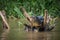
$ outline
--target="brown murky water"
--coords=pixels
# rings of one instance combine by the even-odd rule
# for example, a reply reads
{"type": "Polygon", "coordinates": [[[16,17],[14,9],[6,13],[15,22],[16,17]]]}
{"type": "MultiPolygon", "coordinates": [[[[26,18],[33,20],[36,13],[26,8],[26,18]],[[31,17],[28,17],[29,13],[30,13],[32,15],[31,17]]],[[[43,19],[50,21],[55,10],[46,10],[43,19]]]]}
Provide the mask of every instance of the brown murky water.
{"type": "MultiPolygon", "coordinates": [[[[5,38],[5,40],[60,40],[60,23],[57,24],[57,27],[54,28],[55,30],[52,31],[49,31],[49,32],[26,32],[24,30],[20,30],[20,28],[19,29],[17,25],[14,25],[14,28],[13,25],[12,26],[13,28],[10,29],[9,33],[7,30],[5,34],[8,36],[5,38]],[[7,35],[8,34],[8,35],[7,35]]],[[[14,24],[14,23],[11,23],[11,24],[14,24]]],[[[4,34],[4,32],[3,33],[4,34]]],[[[59,20],[60,21],[60,20],[59,20]]]]}
{"type": "Polygon", "coordinates": [[[29,32],[26,37],[27,37],[27,40],[60,40],[60,32],[56,32],[50,31],[52,32],[39,32],[35,33],[37,32],[32,33],[34,32],[29,32]]]}
{"type": "MultiPolygon", "coordinates": [[[[15,30],[11,30],[9,33],[9,34],[8,36],[6,32],[5,34],[7,35],[7,39],[6,37],[3,33],[3,36],[4,36],[6,40],[60,40],[60,31],[56,31],[44,32],[28,32],[17,30],[19,29],[13,29],[15,30]]],[[[0,40],[4,39],[3,37],[2,39],[0,40]]]]}

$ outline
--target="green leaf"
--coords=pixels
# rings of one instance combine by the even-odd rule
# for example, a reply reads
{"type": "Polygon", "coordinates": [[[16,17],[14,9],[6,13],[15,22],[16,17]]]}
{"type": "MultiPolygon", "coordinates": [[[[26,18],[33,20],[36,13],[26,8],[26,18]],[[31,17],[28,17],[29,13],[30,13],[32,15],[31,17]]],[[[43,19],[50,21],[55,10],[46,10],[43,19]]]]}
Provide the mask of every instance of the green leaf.
{"type": "Polygon", "coordinates": [[[19,17],[23,17],[23,16],[19,8],[15,6],[14,11],[17,12],[17,13],[19,17]]]}

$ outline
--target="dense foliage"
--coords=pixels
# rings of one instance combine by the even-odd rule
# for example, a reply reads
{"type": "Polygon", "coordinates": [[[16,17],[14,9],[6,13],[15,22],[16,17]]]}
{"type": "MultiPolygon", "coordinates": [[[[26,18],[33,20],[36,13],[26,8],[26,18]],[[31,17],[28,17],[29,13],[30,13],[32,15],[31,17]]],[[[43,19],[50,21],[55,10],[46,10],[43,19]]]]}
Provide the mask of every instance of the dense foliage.
{"type": "Polygon", "coordinates": [[[12,15],[18,18],[24,17],[23,16],[23,15],[21,11],[20,10],[20,6],[23,6],[30,15],[35,15],[35,16],[39,15],[43,15],[45,9],[47,9],[49,14],[55,17],[58,16],[59,18],[60,14],[60,7],[59,9],[60,5],[60,0],[0,0],[0,10],[5,10],[7,13],[6,12],[7,16],[8,16],[12,15]]]}

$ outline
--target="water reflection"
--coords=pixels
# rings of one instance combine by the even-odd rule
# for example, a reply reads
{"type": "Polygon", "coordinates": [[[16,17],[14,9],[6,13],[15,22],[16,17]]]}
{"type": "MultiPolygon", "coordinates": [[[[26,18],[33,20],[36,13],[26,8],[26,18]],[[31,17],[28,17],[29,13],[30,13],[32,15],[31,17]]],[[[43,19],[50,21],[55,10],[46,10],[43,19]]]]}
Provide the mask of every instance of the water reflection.
{"type": "Polygon", "coordinates": [[[57,40],[58,37],[60,39],[58,35],[54,32],[28,32],[27,36],[27,40],[57,40]]]}

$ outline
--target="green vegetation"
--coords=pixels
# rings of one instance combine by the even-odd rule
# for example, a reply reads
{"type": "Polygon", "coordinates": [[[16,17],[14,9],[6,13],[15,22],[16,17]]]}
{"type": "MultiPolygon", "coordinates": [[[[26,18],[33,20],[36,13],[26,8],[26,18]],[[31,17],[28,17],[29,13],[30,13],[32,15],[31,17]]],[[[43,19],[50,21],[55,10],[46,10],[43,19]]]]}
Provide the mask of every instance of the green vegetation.
{"type": "Polygon", "coordinates": [[[2,29],[2,22],[0,20],[0,35],[1,37],[2,29]]]}
{"type": "Polygon", "coordinates": [[[22,18],[22,16],[24,19],[24,15],[23,17],[22,12],[20,10],[20,6],[23,6],[30,15],[35,15],[35,16],[39,15],[43,15],[45,9],[47,9],[49,14],[55,17],[58,16],[59,18],[60,14],[60,7],[59,9],[60,5],[60,0],[0,0],[0,10],[4,10],[8,13],[6,13],[8,17],[9,16],[12,15],[18,18],[22,18]]]}
{"type": "Polygon", "coordinates": [[[57,18],[56,26],[56,30],[60,31],[60,17],[58,20],[57,18]]]}
{"type": "Polygon", "coordinates": [[[2,20],[0,16],[0,35],[1,37],[2,29],[2,20]]]}
{"type": "MultiPolygon", "coordinates": [[[[19,39],[24,40],[26,40],[25,37],[27,34],[24,30],[23,32],[24,28],[24,25],[22,24],[21,23],[19,27],[18,22],[20,20],[18,20],[14,18],[13,19],[9,18],[8,21],[8,22],[10,26],[10,30],[8,36],[7,34],[8,38],[7,36],[6,40],[21,40],[19,39]]],[[[0,40],[1,40],[2,36],[1,38],[1,33],[5,32],[2,30],[1,26],[2,27],[1,22],[0,24],[1,25],[0,28],[0,40]]],[[[21,21],[23,20],[25,19],[21,19],[21,21]]],[[[25,23],[25,22],[24,21],[24,23],[25,23]]]]}
{"type": "MultiPolygon", "coordinates": [[[[54,17],[60,17],[60,0],[0,0],[0,11],[3,10],[7,11],[6,12],[6,15],[8,19],[8,23],[9,23],[11,29],[10,30],[9,34],[7,38],[7,40],[26,40],[26,37],[28,39],[30,39],[30,35],[29,38],[28,38],[28,34],[29,35],[31,34],[27,33],[24,31],[23,32],[24,26],[23,24],[25,23],[29,23],[28,22],[23,15],[20,9],[20,6],[23,6],[29,14],[31,16],[38,16],[42,15],[43,16],[44,15],[44,11],[45,9],[48,10],[48,14],[54,17]],[[26,36],[27,34],[27,37],[24,36],[26,36]],[[11,17],[10,18],[10,16],[11,16],[11,17]]],[[[2,20],[0,16],[0,36],[3,31],[2,30],[2,20]]],[[[59,22],[59,23],[55,23],[57,24],[56,27],[57,25],[56,29],[59,30],[60,30],[60,24],[59,20],[60,22],[60,19],[58,19],[57,22],[59,22]]],[[[41,36],[40,34],[39,36],[41,36]]],[[[1,36],[0,38],[1,40],[1,36]]],[[[48,33],[48,35],[49,35],[49,34],[48,33]]],[[[43,38],[44,38],[44,37],[43,36],[43,38]]],[[[45,38],[46,40],[46,37],[45,38]]]]}

